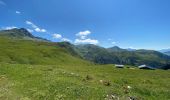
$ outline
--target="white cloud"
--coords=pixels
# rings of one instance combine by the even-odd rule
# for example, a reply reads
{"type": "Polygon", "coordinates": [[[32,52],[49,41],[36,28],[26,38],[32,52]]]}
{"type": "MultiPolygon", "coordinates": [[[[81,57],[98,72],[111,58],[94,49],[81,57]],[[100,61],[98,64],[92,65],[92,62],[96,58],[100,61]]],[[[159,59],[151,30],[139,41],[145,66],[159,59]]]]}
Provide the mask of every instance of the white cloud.
{"type": "Polygon", "coordinates": [[[87,36],[80,36],[81,39],[86,39],[87,36]]]}
{"type": "Polygon", "coordinates": [[[0,5],[4,5],[5,7],[6,3],[1,0],[0,1],[0,5]]]}
{"type": "Polygon", "coordinates": [[[85,31],[83,31],[76,34],[76,36],[86,36],[92,33],[88,30],[85,31]]]}
{"type": "Polygon", "coordinates": [[[62,35],[58,34],[53,34],[53,38],[57,39],[61,39],[62,37],[62,35]]]}
{"type": "Polygon", "coordinates": [[[14,12],[17,14],[21,14],[21,12],[19,11],[14,12]]]}
{"type": "Polygon", "coordinates": [[[46,30],[45,29],[41,29],[37,27],[38,28],[33,29],[37,32],[46,32],[46,30]]]}
{"type": "Polygon", "coordinates": [[[42,29],[40,28],[32,22],[30,21],[26,21],[26,24],[31,26],[34,30],[34,31],[39,32],[44,32],[42,33],[48,32],[44,29],[42,29]]]}
{"type": "Polygon", "coordinates": [[[100,42],[98,40],[87,38],[89,39],[76,39],[75,42],[77,44],[98,44],[100,42]]]}
{"type": "Polygon", "coordinates": [[[100,42],[98,40],[89,38],[87,36],[91,34],[92,33],[88,30],[84,31],[82,31],[76,34],[76,36],[79,38],[75,39],[74,43],[77,44],[97,44],[100,42]]]}
{"type": "Polygon", "coordinates": [[[76,34],[76,36],[80,37],[82,39],[86,39],[87,36],[91,34],[92,33],[88,30],[84,31],[83,31],[76,34]]]}
{"type": "Polygon", "coordinates": [[[71,40],[66,38],[62,38],[62,41],[71,42],[71,40]]]}
{"type": "Polygon", "coordinates": [[[26,24],[33,26],[31,27],[35,29],[39,27],[37,26],[30,21],[26,21],[26,24]]]}
{"type": "Polygon", "coordinates": [[[52,34],[53,38],[58,39],[62,41],[71,42],[71,40],[67,38],[62,37],[62,35],[60,34],[52,34]]]}
{"type": "Polygon", "coordinates": [[[28,31],[32,33],[33,32],[35,31],[31,29],[27,29],[28,31]]]}
{"type": "Polygon", "coordinates": [[[12,26],[8,26],[6,27],[2,27],[3,30],[8,30],[13,29],[18,27],[12,26]]]}
{"type": "Polygon", "coordinates": [[[30,25],[34,24],[32,22],[28,21],[26,21],[26,24],[30,25]]]}
{"type": "Polygon", "coordinates": [[[113,43],[113,45],[117,43],[115,42],[111,42],[112,45],[113,43]]]}

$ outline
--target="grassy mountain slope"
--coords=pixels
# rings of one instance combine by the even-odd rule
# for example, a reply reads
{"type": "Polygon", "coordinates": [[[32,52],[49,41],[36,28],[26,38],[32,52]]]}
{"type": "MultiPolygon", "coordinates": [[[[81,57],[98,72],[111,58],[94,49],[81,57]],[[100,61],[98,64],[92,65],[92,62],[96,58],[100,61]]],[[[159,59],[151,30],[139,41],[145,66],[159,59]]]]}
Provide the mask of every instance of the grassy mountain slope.
{"type": "MultiPolygon", "coordinates": [[[[87,53],[86,57],[92,57],[91,61],[99,55],[95,53],[97,52],[100,56],[107,57],[108,61],[113,55],[104,48],[92,45],[88,46],[82,50],[84,46],[78,49],[78,48],[71,44],[66,42],[56,43],[49,42],[37,41],[28,40],[22,37],[20,38],[11,38],[11,34],[9,37],[5,36],[0,36],[0,100],[77,100],[101,100],[105,99],[108,100],[113,99],[112,97],[118,98],[121,100],[125,100],[131,98],[139,100],[153,100],[157,99],[162,100],[167,100],[170,98],[169,93],[170,95],[169,87],[170,89],[170,74],[168,69],[167,71],[161,70],[140,70],[132,66],[125,66],[131,68],[119,69],[115,68],[114,65],[97,65],[81,59],[81,55],[87,53]]],[[[118,58],[112,58],[113,60],[118,58]]]]}
{"type": "Polygon", "coordinates": [[[115,57],[110,55],[109,51],[108,53],[106,49],[95,45],[89,44],[86,45],[78,45],[76,46],[77,50],[78,51],[79,51],[81,55],[84,59],[89,60],[93,62],[102,64],[111,63],[113,59],[114,61],[115,57]],[[102,58],[103,56],[104,58],[105,59],[102,58]]]}
{"type": "Polygon", "coordinates": [[[89,60],[97,63],[104,64],[126,64],[139,66],[138,65],[146,64],[154,67],[159,68],[163,67],[165,65],[170,63],[170,57],[166,55],[156,51],[150,50],[140,50],[130,51],[123,49],[122,49],[118,47],[108,48],[109,49],[102,48],[98,46],[92,45],[84,45],[80,46],[77,46],[78,49],[81,53],[83,57],[87,60],[89,60]]]}
{"type": "Polygon", "coordinates": [[[3,37],[0,37],[0,61],[1,63],[24,64],[61,64],[69,64],[82,63],[84,64],[89,62],[82,60],[81,60],[75,52],[70,52],[71,50],[64,47],[61,46],[63,45],[60,45],[64,43],[59,43],[43,42],[37,41],[23,40],[11,39],[3,37]]]}
{"type": "Polygon", "coordinates": [[[31,33],[24,28],[19,28],[21,29],[16,28],[9,30],[1,30],[0,33],[1,38],[2,36],[5,37],[16,39],[20,39],[31,40],[42,41],[46,41],[47,43],[48,40],[38,37],[33,36],[31,33]]]}
{"type": "Polygon", "coordinates": [[[117,46],[116,46],[106,49],[111,52],[119,52],[128,51],[126,49],[122,49],[117,46]]]}
{"type": "Polygon", "coordinates": [[[0,52],[5,52],[1,54],[0,55],[0,62],[16,63],[33,64],[55,64],[60,61],[60,64],[63,60],[68,58],[68,63],[71,58],[67,57],[65,58],[65,56],[69,56],[74,58],[77,59],[83,58],[90,61],[101,64],[124,64],[135,65],[137,66],[142,64],[146,64],[154,67],[161,68],[166,65],[170,63],[170,57],[158,52],[150,50],[141,50],[129,51],[125,49],[122,49],[116,46],[108,49],[104,48],[94,45],[89,44],[83,45],[78,45],[76,46],[67,42],[57,43],[53,43],[44,39],[36,37],[35,37],[25,29],[23,28],[22,28],[20,29],[4,30],[0,31],[0,41],[2,44],[0,49],[1,51],[0,52]]]}

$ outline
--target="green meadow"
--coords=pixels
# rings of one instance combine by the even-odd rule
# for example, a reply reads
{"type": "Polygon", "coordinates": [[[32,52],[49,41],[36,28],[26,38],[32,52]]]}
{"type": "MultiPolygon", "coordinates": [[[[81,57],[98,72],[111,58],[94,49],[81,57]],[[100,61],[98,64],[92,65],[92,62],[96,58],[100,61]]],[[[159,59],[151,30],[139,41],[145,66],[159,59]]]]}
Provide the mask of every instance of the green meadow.
{"type": "Polygon", "coordinates": [[[64,65],[36,65],[14,64],[0,64],[0,99],[3,100],[105,100],[103,99],[110,100],[119,98],[121,100],[130,100],[127,98],[136,98],[133,100],[168,100],[170,97],[170,71],[158,70],[150,70],[128,69],[130,68],[120,69],[114,68],[113,65],[74,65],[72,66],[68,65],[62,66],[64,65]],[[114,98],[110,97],[114,95],[114,98]]]}
{"type": "Polygon", "coordinates": [[[141,70],[133,66],[127,66],[123,69],[115,68],[113,64],[107,65],[101,65],[95,64],[91,62],[86,61],[77,56],[75,56],[74,52],[70,52],[71,50],[60,45],[56,43],[21,40],[10,39],[1,37],[0,40],[0,100],[170,100],[170,70],[141,70]]]}

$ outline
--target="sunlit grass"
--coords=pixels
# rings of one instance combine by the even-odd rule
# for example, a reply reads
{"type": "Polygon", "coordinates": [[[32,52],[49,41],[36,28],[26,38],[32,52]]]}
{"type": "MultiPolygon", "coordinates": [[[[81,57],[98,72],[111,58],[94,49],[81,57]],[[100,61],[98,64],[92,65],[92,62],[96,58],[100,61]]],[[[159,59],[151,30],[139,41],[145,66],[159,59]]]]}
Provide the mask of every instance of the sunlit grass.
{"type": "Polygon", "coordinates": [[[170,72],[162,70],[150,70],[128,69],[129,68],[122,69],[118,69],[111,65],[89,65],[91,66],[83,65],[71,66],[67,65],[63,66],[64,65],[35,65],[5,64],[0,64],[0,73],[1,79],[0,84],[1,94],[0,98],[4,99],[11,98],[15,99],[19,98],[35,100],[42,100],[46,99],[50,100],[61,99],[81,99],[85,100],[92,99],[100,99],[109,98],[113,95],[120,98],[120,99],[124,99],[130,97],[141,99],[146,99],[153,100],[157,99],[166,100],[170,98],[169,94],[170,92],[169,87],[170,89],[170,72]],[[100,80],[111,82],[108,86],[100,82],[100,80]],[[88,79],[87,75],[92,78],[88,79]],[[7,89],[4,93],[3,89],[7,89]],[[129,85],[131,88],[127,88],[129,85]]]}

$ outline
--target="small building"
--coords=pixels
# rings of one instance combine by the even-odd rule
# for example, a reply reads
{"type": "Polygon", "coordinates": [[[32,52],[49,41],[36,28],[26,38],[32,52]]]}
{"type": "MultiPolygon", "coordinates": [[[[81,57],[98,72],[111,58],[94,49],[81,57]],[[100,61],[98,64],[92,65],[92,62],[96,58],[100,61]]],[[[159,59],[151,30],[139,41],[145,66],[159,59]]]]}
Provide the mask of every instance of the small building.
{"type": "Polygon", "coordinates": [[[140,69],[148,69],[153,70],[156,69],[150,66],[145,65],[141,65],[137,67],[140,69]]]}
{"type": "Polygon", "coordinates": [[[124,68],[124,65],[115,64],[115,67],[118,68],[124,68]]]}

